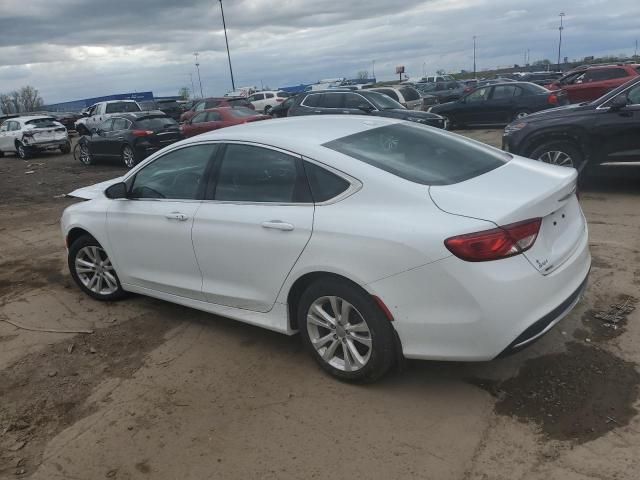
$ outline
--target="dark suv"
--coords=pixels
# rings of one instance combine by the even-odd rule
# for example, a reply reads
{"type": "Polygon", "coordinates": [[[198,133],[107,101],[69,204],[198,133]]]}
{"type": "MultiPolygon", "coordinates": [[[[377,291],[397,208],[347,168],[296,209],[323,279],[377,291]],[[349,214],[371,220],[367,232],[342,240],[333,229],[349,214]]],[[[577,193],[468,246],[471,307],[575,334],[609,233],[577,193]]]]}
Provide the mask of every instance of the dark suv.
{"type": "Polygon", "coordinates": [[[593,102],[566,106],[536,113],[515,121],[506,127],[503,136],[503,149],[515,154],[563,166],[576,167],[580,172],[586,165],[627,162],[640,162],[640,76],[593,102]]]}
{"type": "Polygon", "coordinates": [[[438,115],[420,111],[409,110],[391,98],[381,93],[363,90],[355,91],[334,89],[334,90],[314,91],[299,95],[294,101],[288,112],[288,116],[331,114],[344,114],[369,115],[393,118],[415,122],[440,128],[444,128],[444,118],[438,115]]]}

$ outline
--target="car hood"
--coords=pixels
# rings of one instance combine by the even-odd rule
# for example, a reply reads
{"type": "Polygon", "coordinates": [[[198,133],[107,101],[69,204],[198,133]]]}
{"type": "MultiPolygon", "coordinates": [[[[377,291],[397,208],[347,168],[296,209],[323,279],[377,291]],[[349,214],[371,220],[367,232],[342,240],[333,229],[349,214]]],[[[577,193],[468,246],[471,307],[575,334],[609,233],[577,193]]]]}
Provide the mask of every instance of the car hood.
{"type": "Polygon", "coordinates": [[[432,113],[425,112],[416,110],[402,109],[388,109],[390,110],[385,110],[374,112],[375,117],[376,116],[406,120],[409,117],[422,118],[420,119],[431,120],[439,118],[441,117],[432,113]]]}
{"type": "Polygon", "coordinates": [[[526,117],[526,121],[535,120],[541,120],[545,119],[570,116],[576,114],[581,114],[584,112],[595,110],[595,107],[589,103],[582,103],[580,104],[574,104],[562,106],[533,113],[526,117]]]}
{"type": "Polygon", "coordinates": [[[446,112],[455,109],[459,103],[460,102],[454,101],[450,102],[448,102],[439,104],[432,107],[430,111],[437,114],[442,112],[446,112]]]}
{"type": "Polygon", "coordinates": [[[122,182],[124,177],[117,177],[117,178],[92,185],[74,190],[66,195],[68,197],[80,198],[81,199],[90,200],[102,195],[107,188],[112,185],[117,183],[122,182]]]}

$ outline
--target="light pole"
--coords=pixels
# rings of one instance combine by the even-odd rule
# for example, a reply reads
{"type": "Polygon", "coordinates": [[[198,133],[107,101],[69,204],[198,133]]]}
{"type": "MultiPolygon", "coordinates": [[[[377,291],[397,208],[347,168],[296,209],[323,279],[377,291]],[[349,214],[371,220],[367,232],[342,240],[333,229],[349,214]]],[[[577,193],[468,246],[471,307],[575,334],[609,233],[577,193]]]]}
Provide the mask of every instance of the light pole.
{"type": "Polygon", "coordinates": [[[560,19],[559,34],[558,57],[558,63],[557,61],[558,69],[559,71],[560,69],[561,54],[562,38],[562,32],[564,28],[563,23],[563,18],[565,15],[564,11],[559,14],[560,19]]]}
{"type": "Polygon", "coordinates": [[[375,76],[375,60],[372,60],[372,77],[373,79],[377,78],[375,76]]]}
{"type": "Polygon", "coordinates": [[[195,98],[195,89],[193,79],[193,77],[192,73],[189,73],[190,79],[191,81],[192,89],[191,91],[194,98],[195,98]]]}
{"type": "Polygon", "coordinates": [[[474,79],[477,77],[476,72],[476,37],[474,34],[473,39],[473,67],[474,79]]]}
{"type": "Polygon", "coordinates": [[[201,80],[200,72],[199,67],[198,57],[199,53],[197,52],[196,51],[193,55],[195,56],[195,65],[197,69],[199,82],[201,95],[201,98],[204,98],[203,93],[202,85],[201,80]]]}
{"type": "Polygon", "coordinates": [[[222,0],[219,0],[220,4],[223,24],[223,26],[225,37],[226,47],[228,56],[228,60],[230,72],[232,86],[232,90],[236,91],[235,90],[235,85],[232,67],[229,48],[226,26],[226,25],[223,8],[222,0]]]}

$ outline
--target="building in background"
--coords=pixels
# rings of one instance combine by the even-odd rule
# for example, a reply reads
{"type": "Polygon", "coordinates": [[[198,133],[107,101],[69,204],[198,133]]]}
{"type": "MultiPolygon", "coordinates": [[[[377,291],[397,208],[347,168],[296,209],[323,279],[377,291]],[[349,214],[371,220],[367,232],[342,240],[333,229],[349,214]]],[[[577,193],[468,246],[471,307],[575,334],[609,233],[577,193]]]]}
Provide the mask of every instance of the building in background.
{"type": "Polygon", "coordinates": [[[80,111],[96,103],[105,101],[116,100],[154,101],[153,92],[148,91],[146,92],[142,92],[124,93],[84,99],[46,105],[42,109],[42,110],[54,112],[75,112],[80,111]]]}

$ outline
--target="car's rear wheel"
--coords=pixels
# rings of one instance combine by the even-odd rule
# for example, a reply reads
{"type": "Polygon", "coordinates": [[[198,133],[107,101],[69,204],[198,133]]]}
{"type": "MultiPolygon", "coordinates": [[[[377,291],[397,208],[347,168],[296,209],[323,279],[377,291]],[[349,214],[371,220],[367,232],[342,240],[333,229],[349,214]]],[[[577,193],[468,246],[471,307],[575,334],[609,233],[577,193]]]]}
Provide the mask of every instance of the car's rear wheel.
{"type": "Polygon", "coordinates": [[[444,120],[443,127],[445,130],[449,130],[453,129],[453,125],[449,117],[445,115],[441,115],[440,113],[440,115],[444,120]]]}
{"type": "Polygon", "coordinates": [[[514,121],[522,119],[530,115],[530,112],[526,110],[519,110],[514,113],[512,120],[514,121]]]}
{"type": "Polygon", "coordinates": [[[24,160],[26,160],[30,158],[31,154],[30,150],[20,142],[16,142],[16,152],[18,157],[24,160]]]}
{"type": "Polygon", "coordinates": [[[549,141],[539,146],[532,151],[530,157],[537,160],[554,165],[566,167],[571,167],[580,170],[584,167],[584,156],[578,147],[572,143],[567,141],[549,141]]]}
{"type": "Polygon", "coordinates": [[[82,142],[83,143],[77,143],[74,149],[74,158],[75,158],[85,165],[92,165],[94,162],[94,158],[90,151],[89,147],[86,143],[82,142]]]}
{"type": "Polygon", "coordinates": [[[72,277],[79,287],[88,295],[97,300],[116,300],[124,297],[126,293],[122,288],[116,272],[107,253],[95,239],[88,235],[84,235],[74,241],[69,249],[68,258],[68,264],[72,277]]]}
{"type": "Polygon", "coordinates": [[[128,145],[125,145],[122,150],[122,160],[124,164],[127,168],[133,168],[137,164],[137,160],[136,155],[132,147],[128,145]]]}
{"type": "Polygon", "coordinates": [[[345,281],[330,279],[323,279],[312,284],[303,292],[298,305],[298,323],[303,341],[314,358],[325,371],[340,379],[356,382],[371,382],[383,376],[393,364],[395,347],[393,327],[369,294],[345,281]]]}
{"type": "Polygon", "coordinates": [[[263,112],[265,115],[269,114],[270,110],[271,112],[272,107],[271,105],[267,105],[266,107],[265,105],[263,112]]]}
{"type": "Polygon", "coordinates": [[[66,154],[70,153],[71,151],[71,145],[69,141],[68,141],[60,147],[60,149],[61,153],[66,154]]]}

